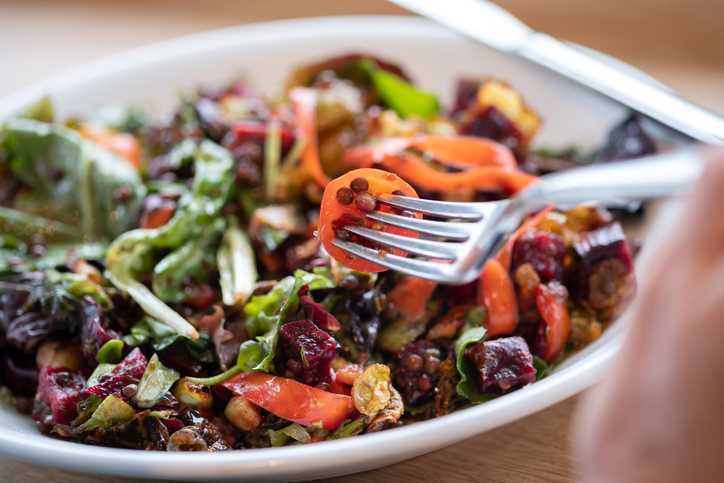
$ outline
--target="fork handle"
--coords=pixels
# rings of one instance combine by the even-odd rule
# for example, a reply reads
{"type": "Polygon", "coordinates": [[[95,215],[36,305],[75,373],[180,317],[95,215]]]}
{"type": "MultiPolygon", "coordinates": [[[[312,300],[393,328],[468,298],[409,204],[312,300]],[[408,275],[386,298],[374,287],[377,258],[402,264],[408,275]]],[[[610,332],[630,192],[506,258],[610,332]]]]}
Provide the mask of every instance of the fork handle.
{"type": "Polygon", "coordinates": [[[521,193],[524,204],[544,205],[549,203],[558,204],[573,204],[587,201],[614,202],[625,200],[647,199],[674,195],[690,187],[700,175],[704,164],[703,150],[699,148],[690,148],[659,155],[646,157],[635,160],[592,165],[545,176],[528,190],[521,193]]]}

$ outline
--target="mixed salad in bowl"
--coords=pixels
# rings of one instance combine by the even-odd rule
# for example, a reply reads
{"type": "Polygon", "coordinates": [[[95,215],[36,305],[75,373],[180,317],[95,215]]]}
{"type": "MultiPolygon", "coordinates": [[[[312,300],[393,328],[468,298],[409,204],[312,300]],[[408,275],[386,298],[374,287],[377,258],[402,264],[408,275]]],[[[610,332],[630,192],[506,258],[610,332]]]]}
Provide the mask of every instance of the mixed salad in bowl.
{"type": "Polygon", "coordinates": [[[436,96],[417,87],[399,65],[371,56],[352,53],[295,68],[278,99],[263,98],[242,81],[181,95],[176,109],[160,121],[149,119],[140,106],[110,106],[87,118],[54,119],[52,102],[45,98],[0,126],[0,395],[33,418],[48,436],[89,444],[149,450],[210,451],[313,443],[388,429],[435,417],[518,390],[542,378],[569,355],[596,340],[634,295],[633,250],[614,214],[600,206],[550,207],[530,216],[482,270],[479,280],[464,286],[447,286],[390,272],[339,250],[331,241],[345,239],[384,249],[344,229],[353,224],[415,237],[415,233],[378,222],[368,215],[378,211],[413,217],[422,215],[388,206],[379,197],[388,193],[456,201],[494,200],[514,194],[547,173],[586,163],[632,158],[653,153],[657,147],[633,116],[613,128],[601,149],[586,154],[574,149],[532,149],[542,118],[510,84],[494,78],[464,79],[457,84],[453,105],[445,109],[436,96]]]}

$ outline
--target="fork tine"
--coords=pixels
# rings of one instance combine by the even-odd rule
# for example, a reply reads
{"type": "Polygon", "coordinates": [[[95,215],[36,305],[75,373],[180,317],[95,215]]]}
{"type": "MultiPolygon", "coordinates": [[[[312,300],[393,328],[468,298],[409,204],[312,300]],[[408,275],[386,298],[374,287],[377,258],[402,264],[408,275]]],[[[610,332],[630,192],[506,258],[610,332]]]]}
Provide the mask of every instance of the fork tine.
{"type": "Polygon", "coordinates": [[[358,257],[392,270],[398,271],[402,273],[439,282],[448,282],[453,283],[459,281],[459,277],[456,276],[453,266],[447,263],[427,261],[388,254],[382,255],[376,250],[353,243],[344,241],[335,238],[332,243],[339,248],[344,250],[358,257]]]}
{"type": "Polygon", "coordinates": [[[436,221],[402,216],[378,211],[367,214],[367,218],[392,226],[413,230],[421,234],[440,237],[456,241],[466,241],[470,236],[471,232],[475,229],[476,225],[468,223],[463,223],[436,221]]]}
{"type": "Polygon", "coordinates": [[[467,203],[445,202],[385,194],[379,196],[378,200],[384,203],[398,208],[407,209],[422,213],[427,215],[446,218],[461,219],[469,221],[476,221],[481,220],[487,210],[483,208],[484,203],[467,203]]]}
{"type": "Polygon", "coordinates": [[[348,231],[378,243],[394,248],[398,248],[407,252],[427,257],[450,260],[455,260],[461,245],[453,242],[444,242],[428,240],[393,234],[358,226],[351,225],[343,227],[348,231]]]}

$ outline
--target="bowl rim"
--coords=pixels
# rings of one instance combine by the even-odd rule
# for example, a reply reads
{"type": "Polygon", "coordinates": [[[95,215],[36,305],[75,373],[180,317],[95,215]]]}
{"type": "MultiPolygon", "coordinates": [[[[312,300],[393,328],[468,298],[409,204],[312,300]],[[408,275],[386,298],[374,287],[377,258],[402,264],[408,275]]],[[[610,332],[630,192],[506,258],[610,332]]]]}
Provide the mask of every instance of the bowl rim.
{"type": "MultiPolygon", "coordinates": [[[[247,477],[268,477],[273,474],[342,474],[375,458],[383,458],[393,452],[417,455],[437,449],[529,415],[561,401],[587,388],[599,380],[618,349],[624,325],[619,321],[607,330],[602,338],[568,361],[546,378],[522,389],[482,404],[459,410],[447,415],[399,428],[339,440],[307,445],[211,453],[169,453],[101,447],[58,440],[40,435],[31,438],[19,431],[0,428],[0,453],[37,464],[101,474],[177,479],[247,477]],[[214,474],[214,470],[222,467],[223,474],[214,474]],[[332,453],[340,458],[329,458],[332,453]]],[[[337,16],[279,20],[241,25],[191,34],[139,47],[85,64],[0,98],[0,122],[46,94],[133,67],[186,57],[192,52],[209,51],[222,46],[231,38],[255,36],[258,40],[341,34],[349,28],[387,35],[469,40],[423,18],[393,15],[367,15],[363,16],[337,16]]]]}

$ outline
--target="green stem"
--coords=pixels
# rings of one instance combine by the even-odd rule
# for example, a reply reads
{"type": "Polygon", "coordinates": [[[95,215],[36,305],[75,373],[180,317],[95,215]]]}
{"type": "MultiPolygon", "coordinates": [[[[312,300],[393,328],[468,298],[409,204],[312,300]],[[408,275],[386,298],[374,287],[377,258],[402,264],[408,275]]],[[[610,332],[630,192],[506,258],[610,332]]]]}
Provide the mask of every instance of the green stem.
{"type": "Polygon", "coordinates": [[[217,385],[222,383],[239,373],[242,372],[242,368],[238,366],[234,366],[226,371],[217,375],[206,378],[202,378],[188,377],[187,380],[192,383],[197,384],[209,386],[217,385]]]}

